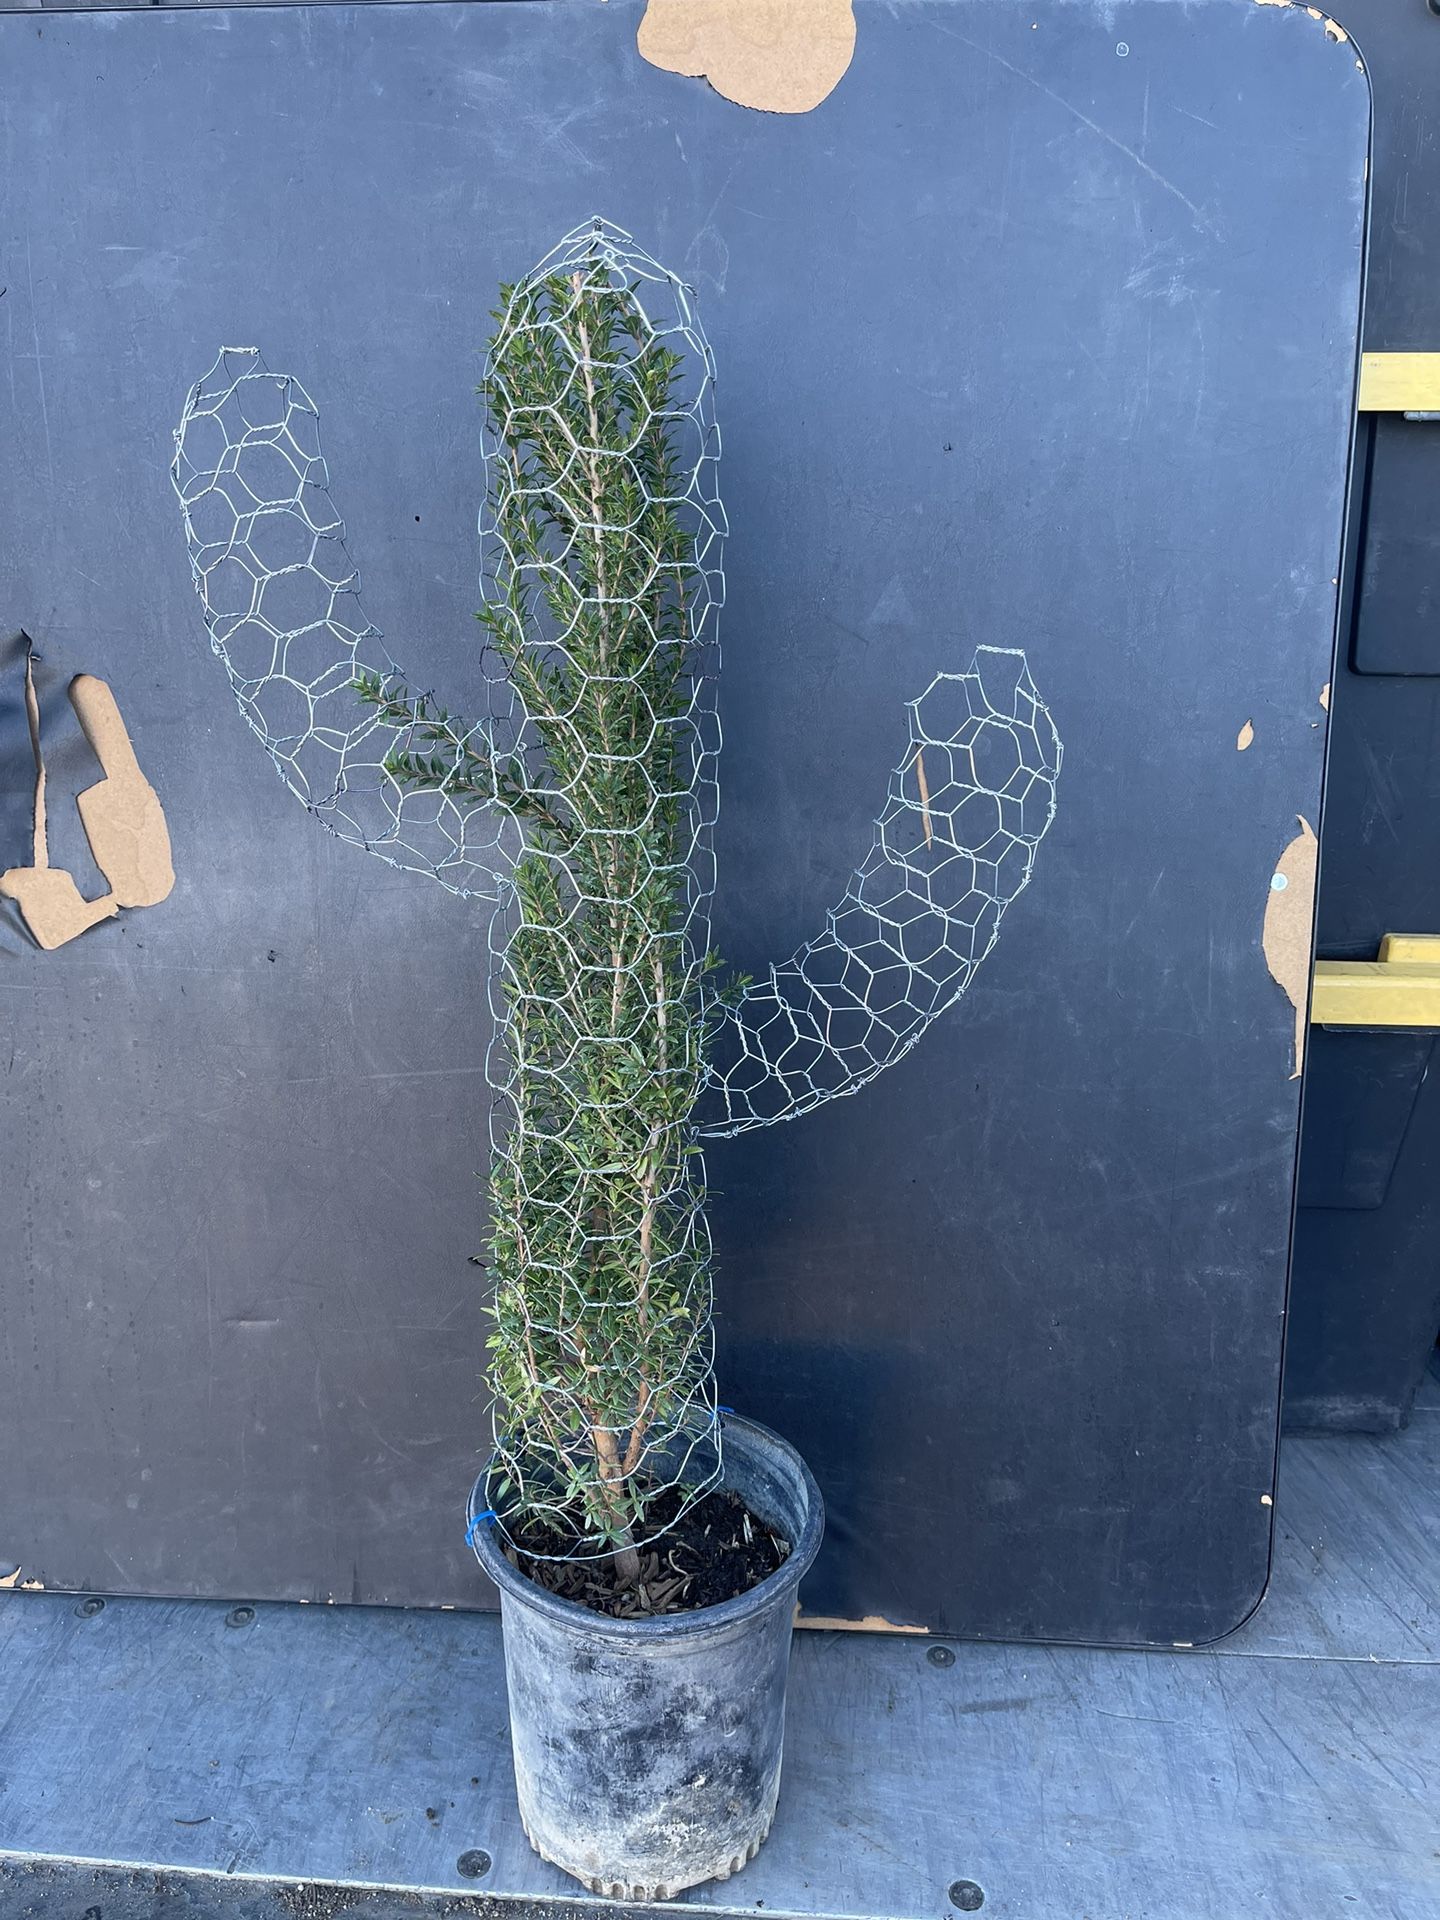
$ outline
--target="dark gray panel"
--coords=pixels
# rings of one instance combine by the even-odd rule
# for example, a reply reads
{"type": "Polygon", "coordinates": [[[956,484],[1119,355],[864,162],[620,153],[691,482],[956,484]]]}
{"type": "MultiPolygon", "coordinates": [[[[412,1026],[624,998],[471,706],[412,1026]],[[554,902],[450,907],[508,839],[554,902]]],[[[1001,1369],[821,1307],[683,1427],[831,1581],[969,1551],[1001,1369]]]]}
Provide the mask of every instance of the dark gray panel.
{"type": "Polygon", "coordinates": [[[1306,1063],[1306,1121],[1298,1184],[1298,1205],[1303,1209],[1375,1209],[1383,1206],[1430,1067],[1435,1038],[1427,1033],[1328,1030],[1310,1035],[1306,1063]]]}
{"type": "Polygon", "coordinates": [[[1365,301],[1365,346],[1372,351],[1422,350],[1434,346],[1436,298],[1440,285],[1440,176],[1432,164],[1433,106],[1440,75],[1440,15],[1427,0],[1337,0],[1331,14],[1354,36],[1367,65],[1373,92],[1372,214],[1365,301]]]}
{"type": "Polygon", "coordinates": [[[1382,416],[1369,423],[1370,442],[1351,663],[1356,674],[1440,676],[1440,531],[1435,526],[1434,503],[1440,492],[1440,421],[1410,421],[1401,416],[1382,416]]]}
{"type": "MultiPolygon", "coordinates": [[[[1346,1212],[1302,1203],[1295,1220],[1296,1279],[1289,1310],[1284,1409],[1289,1428],[1387,1432],[1404,1423],[1440,1327],[1440,1078],[1436,1077],[1434,1036],[1318,1032],[1311,1037],[1321,1064],[1313,1108],[1308,1090],[1305,1156],[1318,1141],[1322,1166],[1326,1145],[1351,1137],[1357,1142],[1356,1171],[1362,1173],[1370,1152],[1359,1144],[1378,1117],[1377,1093],[1388,1077],[1403,1085],[1405,1061],[1421,1065],[1411,1111],[1378,1206],[1346,1212]]],[[[1302,1175],[1302,1200],[1311,1175],[1302,1175]]]]}
{"type": "Polygon", "coordinates": [[[455,1516],[480,1448],[481,1295],[465,1257],[482,1238],[482,913],[327,842],[275,783],[206,654],[164,469],[181,394],[222,343],[257,342],[315,392],[370,609],[414,677],[465,698],[472,663],[477,356],[494,287],[597,209],[696,280],[719,363],[730,525],[720,923],[729,956],[753,970],[813,931],[867,840],[911,697],[982,642],[1023,646],[1068,746],[1059,818],[980,983],[910,1058],[854,1101],[712,1151],[727,1397],[787,1430],[815,1462],[833,1519],[810,1606],[983,1633],[1198,1640],[1233,1626],[1264,1584],[1296,1115],[1288,1009],[1258,951],[1269,875],[1299,813],[1316,817],[1351,397],[1368,94],[1353,53],[1302,11],[1245,4],[1014,7],[994,0],[931,0],[863,8],[857,64],[826,106],[798,120],[745,114],[634,56],[635,6],[494,5],[96,15],[0,21],[7,148],[0,227],[13,385],[0,387],[1,610],[113,683],[171,818],[179,883],[172,900],[43,957],[12,936],[3,978],[18,1012],[1,1176],[26,1207],[4,1333],[5,1551],[50,1584],[475,1603],[455,1516]]]}
{"type": "MultiPolygon", "coordinates": [[[[1440,425],[1377,416],[1361,426],[1371,446],[1368,493],[1358,504],[1353,616],[1352,670],[1339,667],[1333,692],[1319,910],[1319,948],[1327,958],[1373,958],[1386,932],[1440,929],[1440,652],[1433,503],[1440,466],[1440,425]]],[[[1440,1322],[1440,1107],[1433,1078],[1424,1088],[1383,1206],[1371,1219],[1300,1215],[1297,1228],[1285,1385],[1287,1423],[1387,1431],[1404,1419],[1440,1322]]],[[[1440,334],[1440,178],[1433,163],[1434,101],[1440,93],[1440,16],[1411,0],[1360,0],[1333,9],[1363,46],[1374,97],[1373,214],[1367,247],[1365,345],[1380,351],[1435,346],[1440,334]]],[[[1398,1089],[1417,1050],[1413,1035],[1315,1035],[1316,1075],[1307,1089],[1301,1161],[1302,1200],[1342,1139],[1379,1165],[1390,1149],[1375,1126],[1377,1095],[1385,1082],[1398,1089]]]]}

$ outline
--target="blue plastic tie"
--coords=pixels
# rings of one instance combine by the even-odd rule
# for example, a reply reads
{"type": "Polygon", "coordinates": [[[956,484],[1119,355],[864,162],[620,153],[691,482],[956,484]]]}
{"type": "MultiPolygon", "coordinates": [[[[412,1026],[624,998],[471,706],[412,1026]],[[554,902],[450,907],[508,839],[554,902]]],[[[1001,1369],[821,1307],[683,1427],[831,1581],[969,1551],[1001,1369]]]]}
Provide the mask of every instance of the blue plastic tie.
{"type": "Polygon", "coordinates": [[[473,1551],[475,1544],[477,1529],[483,1524],[495,1525],[498,1520],[498,1514],[492,1509],[486,1509],[471,1520],[466,1531],[466,1543],[473,1551]]]}

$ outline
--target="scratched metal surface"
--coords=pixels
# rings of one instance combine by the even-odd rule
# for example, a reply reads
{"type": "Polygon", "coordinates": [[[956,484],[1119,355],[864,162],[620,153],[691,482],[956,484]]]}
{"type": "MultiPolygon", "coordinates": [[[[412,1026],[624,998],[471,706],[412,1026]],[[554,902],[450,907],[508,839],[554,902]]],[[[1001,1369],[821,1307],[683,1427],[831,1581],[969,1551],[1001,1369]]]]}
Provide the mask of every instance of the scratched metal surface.
{"type": "MultiPolygon", "coordinates": [[[[1432,1920],[1440,1911],[1433,1814],[1440,1785],[1440,1538],[1433,1490],[1440,1472],[1440,1407],[1389,1440],[1293,1439],[1283,1454],[1277,1575],[1269,1599],[1253,1623],[1212,1651],[1180,1653],[958,1645],[951,1666],[933,1664],[938,1644],[900,1636],[806,1633],[797,1637],[782,1805],[770,1843],[743,1876],[687,1897],[702,1911],[936,1920],[956,1879],[980,1886],[986,1914],[1018,1920],[1208,1920],[1263,1913],[1271,1920],[1321,1920],[1358,1908],[1377,1920],[1432,1920]]],[[[71,1598],[14,1594],[0,1608],[0,1665],[7,1687],[0,1741],[0,1832],[11,1878],[0,1869],[0,1912],[76,1920],[87,1898],[114,1920],[288,1920],[306,1914],[383,1920],[414,1911],[397,1888],[439,1914],[451,1897],[480,1895],[479,1912],[590,1905],[530,1852],[514,1818],[497,1622],[471,1614],[261,1605],[249,1626],[227,1627],[224,1604],[115,1601],[84,1619],[71,1598]],[[348,1886],[304,1905],[265,1877],[348,1886]],[[480,1849],[492,1863],[479,1881],[456,1866],[480,1849]]]]}
{"type": "Polygon", "coordinates": [[[205,649],[164,467],[182,395],[222,342],[257,341],[315,392],[371,611],[418,682],[464,693],[475,600],[476,360],[493,288],[598,209],[695,279],[720,367],[729,543],[718,937],[752,973],[814,932],[868,838],[910,697],[982,642],[1024,646],[1067,742],[1061,810],[1028,891],[967,1000],[863,1096],[712,1154],[724,1396],[794,1438],[822,1481],[832,1526],[806,1605],[1006,1639],[1197,1640],[1225,1632],[1252,1607],[1266,1576],[1297,1105],[1288,1004],[1265,970],[1258,934],[1277,853],[1318,802],[1353,371],[1368,97],[1353,53],[1304,10],[1249,2],[862,0],[859,57],[829,102],[800,118],[746,113],[635,55],[636,0],[23,14],[0,16],[0,526],[0,622],[36,629],[56,664],[107,674],[170,817],[178,879],[173,897],[45,956],[0,926],[0,988],[14,1017],[0,1080],[0,1187],[13,1211],[0,1330],[0,1573],[113,1591],[477,1605],[483,1598],[460,1538],[460,1504],[481,1450],[483,1158],[481,914],[327,840],[279,788],[205,649]]]}

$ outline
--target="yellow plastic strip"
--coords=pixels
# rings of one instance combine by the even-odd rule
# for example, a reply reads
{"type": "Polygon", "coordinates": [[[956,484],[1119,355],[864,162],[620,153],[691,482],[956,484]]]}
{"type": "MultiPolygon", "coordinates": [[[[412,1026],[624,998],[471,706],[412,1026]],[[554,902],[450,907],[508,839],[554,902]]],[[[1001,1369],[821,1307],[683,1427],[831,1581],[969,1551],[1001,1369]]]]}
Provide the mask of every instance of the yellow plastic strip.
{"type": "Polygon", "coordinates": [[[1440,352],[1418,352],[1366,352],[1362,354],[1357,406],[1361,412],[1440,412],[1440,352]]]}
{"type": "Polygon", "coordinates": [[[1440,1029],[1440,936],[1391,934],[1381,943],[1380,956],[1375,962],[1318,961],[1315,968],[1310,1021],[1315,1025],[1371,1028],[1440,1029]]]}

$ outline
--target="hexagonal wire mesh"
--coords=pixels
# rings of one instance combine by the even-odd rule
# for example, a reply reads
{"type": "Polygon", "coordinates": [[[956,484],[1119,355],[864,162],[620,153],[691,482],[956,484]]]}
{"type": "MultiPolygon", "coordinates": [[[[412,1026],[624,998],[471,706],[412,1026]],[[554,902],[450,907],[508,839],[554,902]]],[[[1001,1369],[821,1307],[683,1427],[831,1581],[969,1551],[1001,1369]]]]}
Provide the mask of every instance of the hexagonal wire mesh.
{"type": "Polygon", "coordinates": [[[254,349],[226,349],[190,394],[176,436],[174,478],[207,627],[244,715],[290,787],[331,832],[459,893],[492,899],[491,1196],[496,1295],[493,1368],[496,1451],[471,1503],[485,1486],[549,1521],[555,1557],[589,1556],[650,1537],[645,1517],[668,1487],[683,1508],[721,1473],[701,1140],[776,1122],[857,1089],[902,1055],[972,981],[1053,817],[1062,746],[1018,650],[978,648],[967,672],[939,674],[909,710],[909,737],[866,856],[817,938],[736,991],[712,990],[708,950],[720,731],[715,702],[723,535],[712,358],[685,285],[598,218],[578,228],[505,296],[484,379],[487,494],[481,517],[486,714],[468,722],[409,686],[365,615],[319,445],[317,409],[295,378],[270,373],[254,349]]]}

